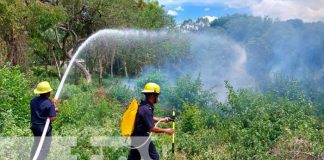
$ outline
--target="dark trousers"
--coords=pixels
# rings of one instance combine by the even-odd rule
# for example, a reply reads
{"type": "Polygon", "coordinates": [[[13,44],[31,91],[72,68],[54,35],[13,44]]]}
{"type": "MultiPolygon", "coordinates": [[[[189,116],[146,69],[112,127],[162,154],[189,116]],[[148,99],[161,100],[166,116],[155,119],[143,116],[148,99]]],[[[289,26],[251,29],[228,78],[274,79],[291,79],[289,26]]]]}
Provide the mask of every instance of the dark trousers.
{"type": "Polygon", "coordinates": [[[132,149],[129,151],[128,160],[141,160],[141,158],[143,158],[145,160],[149,160],[151,159],[156,160],[160,160],[160,158],[158,152],[157,152],[155,147],[153,143],[151,142],[150,141],[149,146],[145,145],[142,147],[138,149],[132,149]],[[144,155],[142,155],[143,157],[141,157],[140,152],[144,155]],[[147,153],[147,149],[148,147],[148,151],[147,153]],[[148,153],[148,155],[145,155],[146,154],[148,153]]]}
{"type": "MultiPolygon", "coordinates": [[[[30,156],[30,159],[33,159],[35,153],[39,144],[43,130],[45,126],[46,125],[32,125],[31,128],[32,132],[34,136],[34,140],[30,156]]],[[[45,160],[46,156],[48,153],[50,148],[51,142],[51,132],[52,128],[50,125],[49,128],[48,128],[44,142],[37,160],[45,160]]]]}

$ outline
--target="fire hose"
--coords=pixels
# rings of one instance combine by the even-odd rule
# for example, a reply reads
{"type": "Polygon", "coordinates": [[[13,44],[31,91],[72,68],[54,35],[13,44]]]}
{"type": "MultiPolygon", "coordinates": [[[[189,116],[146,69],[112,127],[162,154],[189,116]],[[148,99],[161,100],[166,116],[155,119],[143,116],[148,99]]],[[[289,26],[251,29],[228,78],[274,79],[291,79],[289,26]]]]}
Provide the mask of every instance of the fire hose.
{"type": "MultiPolygon", "coordinates": [[[[152,131],[149,135],[149,136],[141,145],[137,146],[133,147],[135,146],[126,146],[127,148],[132,149],[138,149],[142,147],[150,140],[152,136],[152,131]]],[[[159,120],[155,125],[154,127],[157,127],[158,125],[162,120],[159,120]]]]}
{"type": "MultiPolygon", "coordinates": [[[[132,149],[138,149],[142,147],[150,140],[152,136],[152,131],[149,135],[149,136],[141,145],[137,146],[133,147],[135,146],[126,146],[127,148],[132,149]]],[[[173,113],[172,118],[168,119],[171,121],[172,121],[173,131],[175,128],[175,113],[173,110],[173,113]]],[[[172,137],[172,153],[174,153],[174,141],[175,137],[173,132],[172,137]]],[[[162,120],[159,120],[155,125],[154,127],[157,127],[158,125],[162,120]]]]}

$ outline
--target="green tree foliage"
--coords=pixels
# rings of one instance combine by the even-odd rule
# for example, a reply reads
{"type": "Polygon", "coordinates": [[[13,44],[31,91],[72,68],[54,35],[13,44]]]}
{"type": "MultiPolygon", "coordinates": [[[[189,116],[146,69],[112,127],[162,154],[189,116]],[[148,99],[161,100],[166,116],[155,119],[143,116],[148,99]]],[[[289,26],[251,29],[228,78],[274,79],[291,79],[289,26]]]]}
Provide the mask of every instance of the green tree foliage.
{"type": "Polygon", "coordinates": [[[54,43],[52,42],[46,41],[45,31],[56,25],[59,21],[63,20],[64,15],[64,11],[60,7],[56,7],[41,3],[42,2],[34,0],[30,1],[22,1],[16,0],[12,1],[2,0],[1,2],[0,0],[1,16],[0,20],[1,24],[0,28],[3,31],[1,39],[6,42],[7,46],[7,60],[13,65],[20,64],[27,66],[33,59],[28,58],[34,51],[38,57],[42,57],[43,62],[44,61],[49,58],[51,54],[45,54],[48,50],[48,43],[54,43]]]}
{"type": "Polygon", "coordinates": [[[144,8],[140,8],[143,10],[139,13],[139,20],[137,26],[140,28],[154,29],[158,29],[165,26],[172,27],[173,27],[175,23],[172,17],[166,14],[166,13],[164,10],[157,1],[151,1],[153,2],[148,1],[144,6],[144,8]]]}
{"type": "Polygon", "coordinates": [[[159,4],[159,3],[155,1],[151,2],[145,2],[141,1],[137,2],[132,0],[114,0],[110,1],[100,0],[89,1],[73,0],[64,0],[60,2],[67,10],[71,21],[75,21],[73,27],[78,27],[75,29],[78,33],[82,32],[88,36],[93,32],[100,29],[105,28],[119,28],[121,27],[126,28],[135,27],[151,29],[155,29],[174,24],[173,23],[172,18],[165,14],[165,12],[159,4]]]}
{"type": "Polygon", "coordinates": [[[28,7],[30,17],[29,22],[33,22],[28,25],[28,32],[31,39],[30,40],[29,45],[32,50],[33,54],[33,65],[43,65],[47,67],[47,65],[54,65],[56,58],[62,59],[60,58],[63,56],[56,41],[56,37],[54,28],[56,27],[58,23],[66,19],[66,14],[63,7],[59,6],[54,6],[38,2],[31,2],[28,7]]]}
{"type": "Polygon", "coordinates": [[[11,63],[11,65],[14,65],[25,62],[26,54],[24,54],[24,46],[23,46],[26,42],[27,37],[24,33],[25,29],[25,24],[29,22],[28,21],[25,17],[27,17],[28,13],[27,9],[25,8],[26,4],[22,1],[16,0],[13,1],[9,0],[1,0],[0,3],[0,27],[2,32],[1,37],[1,41],[5,42],[7,49],[5,56],[6,57],[6,61],[11,63]]]}
{"type": "MultiPolygon", "coordinates": [[[[29,102],[31,95],[30,85],[25,75],[20,71],[18,67],[9,68],[8,66],[4,66],[4,67],[0,69],[0,113],[1,111],[0,120],[0,133],[3,133],[5,135],[15,135],[14,130],[20,127],[23,128],[25,127],[25,124],[28,124],[29,118],[29,102]]],[[[27,135],[23,132],[17,131],[17,135],[27,135]]]]}

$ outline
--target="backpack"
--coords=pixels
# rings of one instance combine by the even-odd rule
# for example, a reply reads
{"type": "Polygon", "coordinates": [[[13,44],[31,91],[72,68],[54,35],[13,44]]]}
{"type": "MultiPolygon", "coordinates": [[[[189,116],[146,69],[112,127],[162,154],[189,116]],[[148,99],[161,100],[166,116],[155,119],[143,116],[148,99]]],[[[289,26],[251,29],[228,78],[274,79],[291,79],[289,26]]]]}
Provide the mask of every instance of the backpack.
{"type": "Polygon", "coordinates": [[[127,137],[131,136],[131,135],[133,132],[135,124],[136,117],[139,105],[136,99],[133,99],[132,101],[126,110],[123,114],[120,126],[121,134],[122,136],[127,137]]]}

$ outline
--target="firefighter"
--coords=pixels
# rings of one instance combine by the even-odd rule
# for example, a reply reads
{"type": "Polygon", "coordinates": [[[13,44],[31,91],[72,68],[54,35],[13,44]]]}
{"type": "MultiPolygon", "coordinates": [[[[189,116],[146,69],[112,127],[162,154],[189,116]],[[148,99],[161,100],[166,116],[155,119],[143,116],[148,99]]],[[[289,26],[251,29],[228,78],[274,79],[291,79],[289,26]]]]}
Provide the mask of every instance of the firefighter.
{"type": "MultiPolygon", "coordinates": [[[[31,159],[32,159],[35,153],[39,143],[40,139],[41,136],[44,129],[47,118],[49,118],[51,122],[55,121],[56,119],[56,113],[58,112],[58,108],[56,108],[54,104],[49,98],[51,94],[52,89],[48,81],[44,81],[39,83],[34,91],[35,94],[40,95],[38,96],[33,98],[30,103],[31,115],[31,129],[34,136],[34,141],[31,153],[31,159]]],[[[46,137],[43,146],[39,155],[38,160],[42,160],[46,158],[47,153],[49,152],[51,141],[52,126],[50,124],[49,127],[47,131],[46,132],[46,137]]]]}
{"type": "MultiPolygon", "coordinates": [[[[144,88],[142,92],[145,96],[145,100],[142,101],[139,106],[136,117],[135,123],[134,130],[131,136],[132,140],[132,144],[134,140],[134,137],[148,137],[150,132],[159,133],[166,133],[172,135],[174,132],[174,130],[170,128],[164,129],[165,128],[160,128],[155,126],[155,122],[169,122],[171,119],[168,117],[162,118],[154,117],[154,104],[158,103],[158,99],[160,92],[160,86],[155,83],[147,83],[144,88]]],[[[149,159],[158,160],[160,159],[159,155],[152,141],[149,141],[148,148],[148,156],[144,155],[141,155],[139,151],[141,149],[131,149],[128,156],[128,160],[140,160],[141,158],[145,159],[149,159]]],[[[139,140],[141,141],[141,142],[137,144],[141,144],[142,140],[139,140]]]]}

